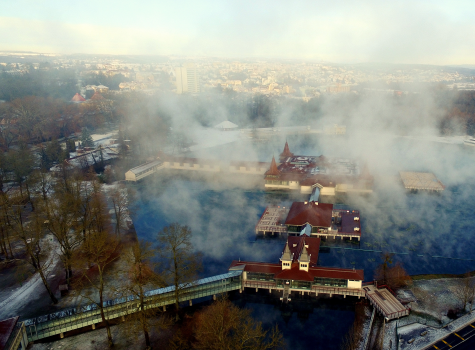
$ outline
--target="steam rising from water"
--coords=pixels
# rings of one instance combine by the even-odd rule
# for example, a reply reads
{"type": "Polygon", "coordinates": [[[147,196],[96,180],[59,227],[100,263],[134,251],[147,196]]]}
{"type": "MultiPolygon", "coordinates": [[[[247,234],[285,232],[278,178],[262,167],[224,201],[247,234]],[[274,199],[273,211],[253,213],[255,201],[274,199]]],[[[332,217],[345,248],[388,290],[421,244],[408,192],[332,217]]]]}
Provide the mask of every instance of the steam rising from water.
{"type": "MultiPolygon", "coordinates": [[[[380,251],[397,252],[395,260],[401,260],[410,273],[443,272],[462,273],[475,267],[475,261],[432,258],[438,256],[466,259],[473,259],[475,223],[472,210],[475,206],[475,150],[459,145],[431,142],[417,139],[436,135],[442,112],[433,94],[427,91],[419,94],[397,98],[385,95],[338,98],[328,97],[322,103],[323,116],[305,115],[311,129],[320,129],[338,123],[347,125],[347,136],[335,136],[319,134],[277,136],[270,138],[269,142],[257,144],[245,137],[231,143],[194,152],[191,156],[219,159],[226,163],[231,160],[254,161],[270,161],[273,155],[279,155],[287,138],[292,152],[299,154],[356,158],[366,163],[375,180],[374,194],[366,197],[326,198],[321,201],[336,200],[336,207],[361,210],[363,238],[359,247],[345,245],[345,247],[372,250],[376,252],[347,249],[334,249],[320,255],[320,263],[325,266],[333,266],[365,268],[365,278],[371,280],[374,268],[380,261],[380,251]],[[407,194],[399,178],[399,171],[431,171],[448,187],[442,195],[407,194]]],[[[140,210],[135,220],[139,234],[151,239],[166,224],[176,221],[190,226],[195,234],[194,241],[196,249],[202,251],[209,262],[208,271],[225,272],[231,261],[238,258],[261,261],[278,261],[283,243],[250,243],[255,238],[254,227],[266,206],[270,204],[288,205],[294,200],[304,200],[307,196],[296,194],[274,194],[263,192],[263,178],[242,178],[238,181],[204,181],[173,180],[158,176],[138,186],[140,210]]],[[[169,103],[166,108],[172,117],[173,128],[182,130],[191,138],[204,129],[193,115],[169,103]]],[[[236,121],[223,105],[218,116],[209,111],[204,114],[210,124],[224,120],[236,121]]],[[[291,124],[293,112],[281,107],[281,113],[275,121],[276,128],[291,124]]]]}

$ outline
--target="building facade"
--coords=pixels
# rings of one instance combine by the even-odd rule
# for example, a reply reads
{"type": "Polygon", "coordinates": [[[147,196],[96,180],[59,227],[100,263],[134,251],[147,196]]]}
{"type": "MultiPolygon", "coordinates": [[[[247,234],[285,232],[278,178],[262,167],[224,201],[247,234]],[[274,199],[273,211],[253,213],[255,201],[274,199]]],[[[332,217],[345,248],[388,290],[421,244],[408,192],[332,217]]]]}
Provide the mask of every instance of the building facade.
{"type": "Polygon", "coordinates": [[[311,194],[316,188],[321,195],[333,196],[339,192],[372,193],[373,178],[369,173],[366,166],[361,167],[356,161],[344,158],[329,158],[322,156],[309,156],[295,155],[291,153],[287,141],[284,150],[279,157],[280,163],[278,166],[273,156],[270,168],[265,174],[265,188],[270,189],[282,189],[297,190],[302,193],[311,194]]]}
{"type": "Polygon", "coordinates": [[[284,301],[290,300],[291,292],[307,293],[316,295],[322,294],[364,297],[365,295],[362,285],[364,274],[363,270],[321,267],[317,265],[320,246],[320,237],[310,237],[305,234],[297,237],[289,237],[284,247],[279,263],[272,263],[237,261],[233,261],[229,270],[242,270],[243,288],[249,288],[264,289],[282,291],[284,301]]]}
{"type": "Polygon", "coordinates": [[[190,63],[181,67],[177,67],[175,71],[176,73],[176,82],[177,90],[176,90],[178,94],[189,93],[200,93],[200,84],[199,77],[197,69],[195,65],[190,63]]]}

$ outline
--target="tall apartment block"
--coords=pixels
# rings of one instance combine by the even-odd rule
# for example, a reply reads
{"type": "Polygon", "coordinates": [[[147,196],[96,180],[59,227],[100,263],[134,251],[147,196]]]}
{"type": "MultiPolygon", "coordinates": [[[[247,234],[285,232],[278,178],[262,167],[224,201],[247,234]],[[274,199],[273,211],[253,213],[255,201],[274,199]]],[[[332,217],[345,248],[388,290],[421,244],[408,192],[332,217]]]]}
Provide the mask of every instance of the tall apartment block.
{"type": "Polygon", "coordinates": [[[199,81],[199,77],[196,66],[192,62],[183,66],[184,67],[176,67],[176,78],[177,92],[178,94],[187,93],[199,93],[200,91],[199,81]]]}

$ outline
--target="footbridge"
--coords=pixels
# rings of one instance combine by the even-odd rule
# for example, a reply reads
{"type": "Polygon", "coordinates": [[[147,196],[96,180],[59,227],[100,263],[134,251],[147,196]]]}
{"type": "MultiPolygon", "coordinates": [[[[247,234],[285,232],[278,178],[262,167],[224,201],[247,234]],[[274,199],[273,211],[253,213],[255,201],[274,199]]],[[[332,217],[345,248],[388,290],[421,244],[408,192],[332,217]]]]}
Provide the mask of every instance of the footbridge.
{"type": "MultiPolygon", "coordinates": [[[[65,332],[88,327],[95,329],[95,325],[102,322],[100,311],[96,304],[92,304],[81,307],[73,308],[42,316],[26,320],[23,323],[26,328],[28,341],[33,341],[57,335],[63,337],[65,332]]],[[[181,291],[179,301],[184,302],[188,301],[190,305],[193,299],[211,296],[215,296],[218,294],[241,289],[241,280],[242,271],[231,271],[227,273],[198,280],[188,284],[180,286],[181,291]]],[[[111,320],[121,318],[138,311],[139,303],[135,296],[128,296],[104,302],[104,310],[106,319],[111,320]]],[[[148,291],[146,294],[146,309],[164,307],[175,303],[174,295],[175,287],[172,286],[148,291]]]]}

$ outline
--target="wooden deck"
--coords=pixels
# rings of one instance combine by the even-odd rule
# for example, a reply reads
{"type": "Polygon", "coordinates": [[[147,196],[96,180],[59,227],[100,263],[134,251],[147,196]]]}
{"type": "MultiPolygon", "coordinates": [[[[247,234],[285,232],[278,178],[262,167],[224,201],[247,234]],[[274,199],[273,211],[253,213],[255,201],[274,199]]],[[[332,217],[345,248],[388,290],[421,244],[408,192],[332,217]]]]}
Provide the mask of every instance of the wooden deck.
{"type": "Polygon", "coordinates": [[[409,315],[409,310],[400,303],[386,288],[380,289],[373,285],[363,287],[367,297],[370,301],[374,308],[375,308],[385,317],[390,320],[398,318],[409,315]]]}
{"type": "Polygon", "coordinates": [[[262,234],[271,233],[277,233],[279,234],[287,232],[287,227],[283,223],[289,211],[289,208],[281,207],[267,207],[260,219],[255,228],[255,234],[264,233],[262,234]]]}
{"type": "Polygon", "coordinates": [[[431,173],[415,172],[400,172],[400,175],[405,188],[408,190],[419,190],[434,191],[439,192],[444,190],[445,186],[439,181],[435,175],[431,173]]]}

